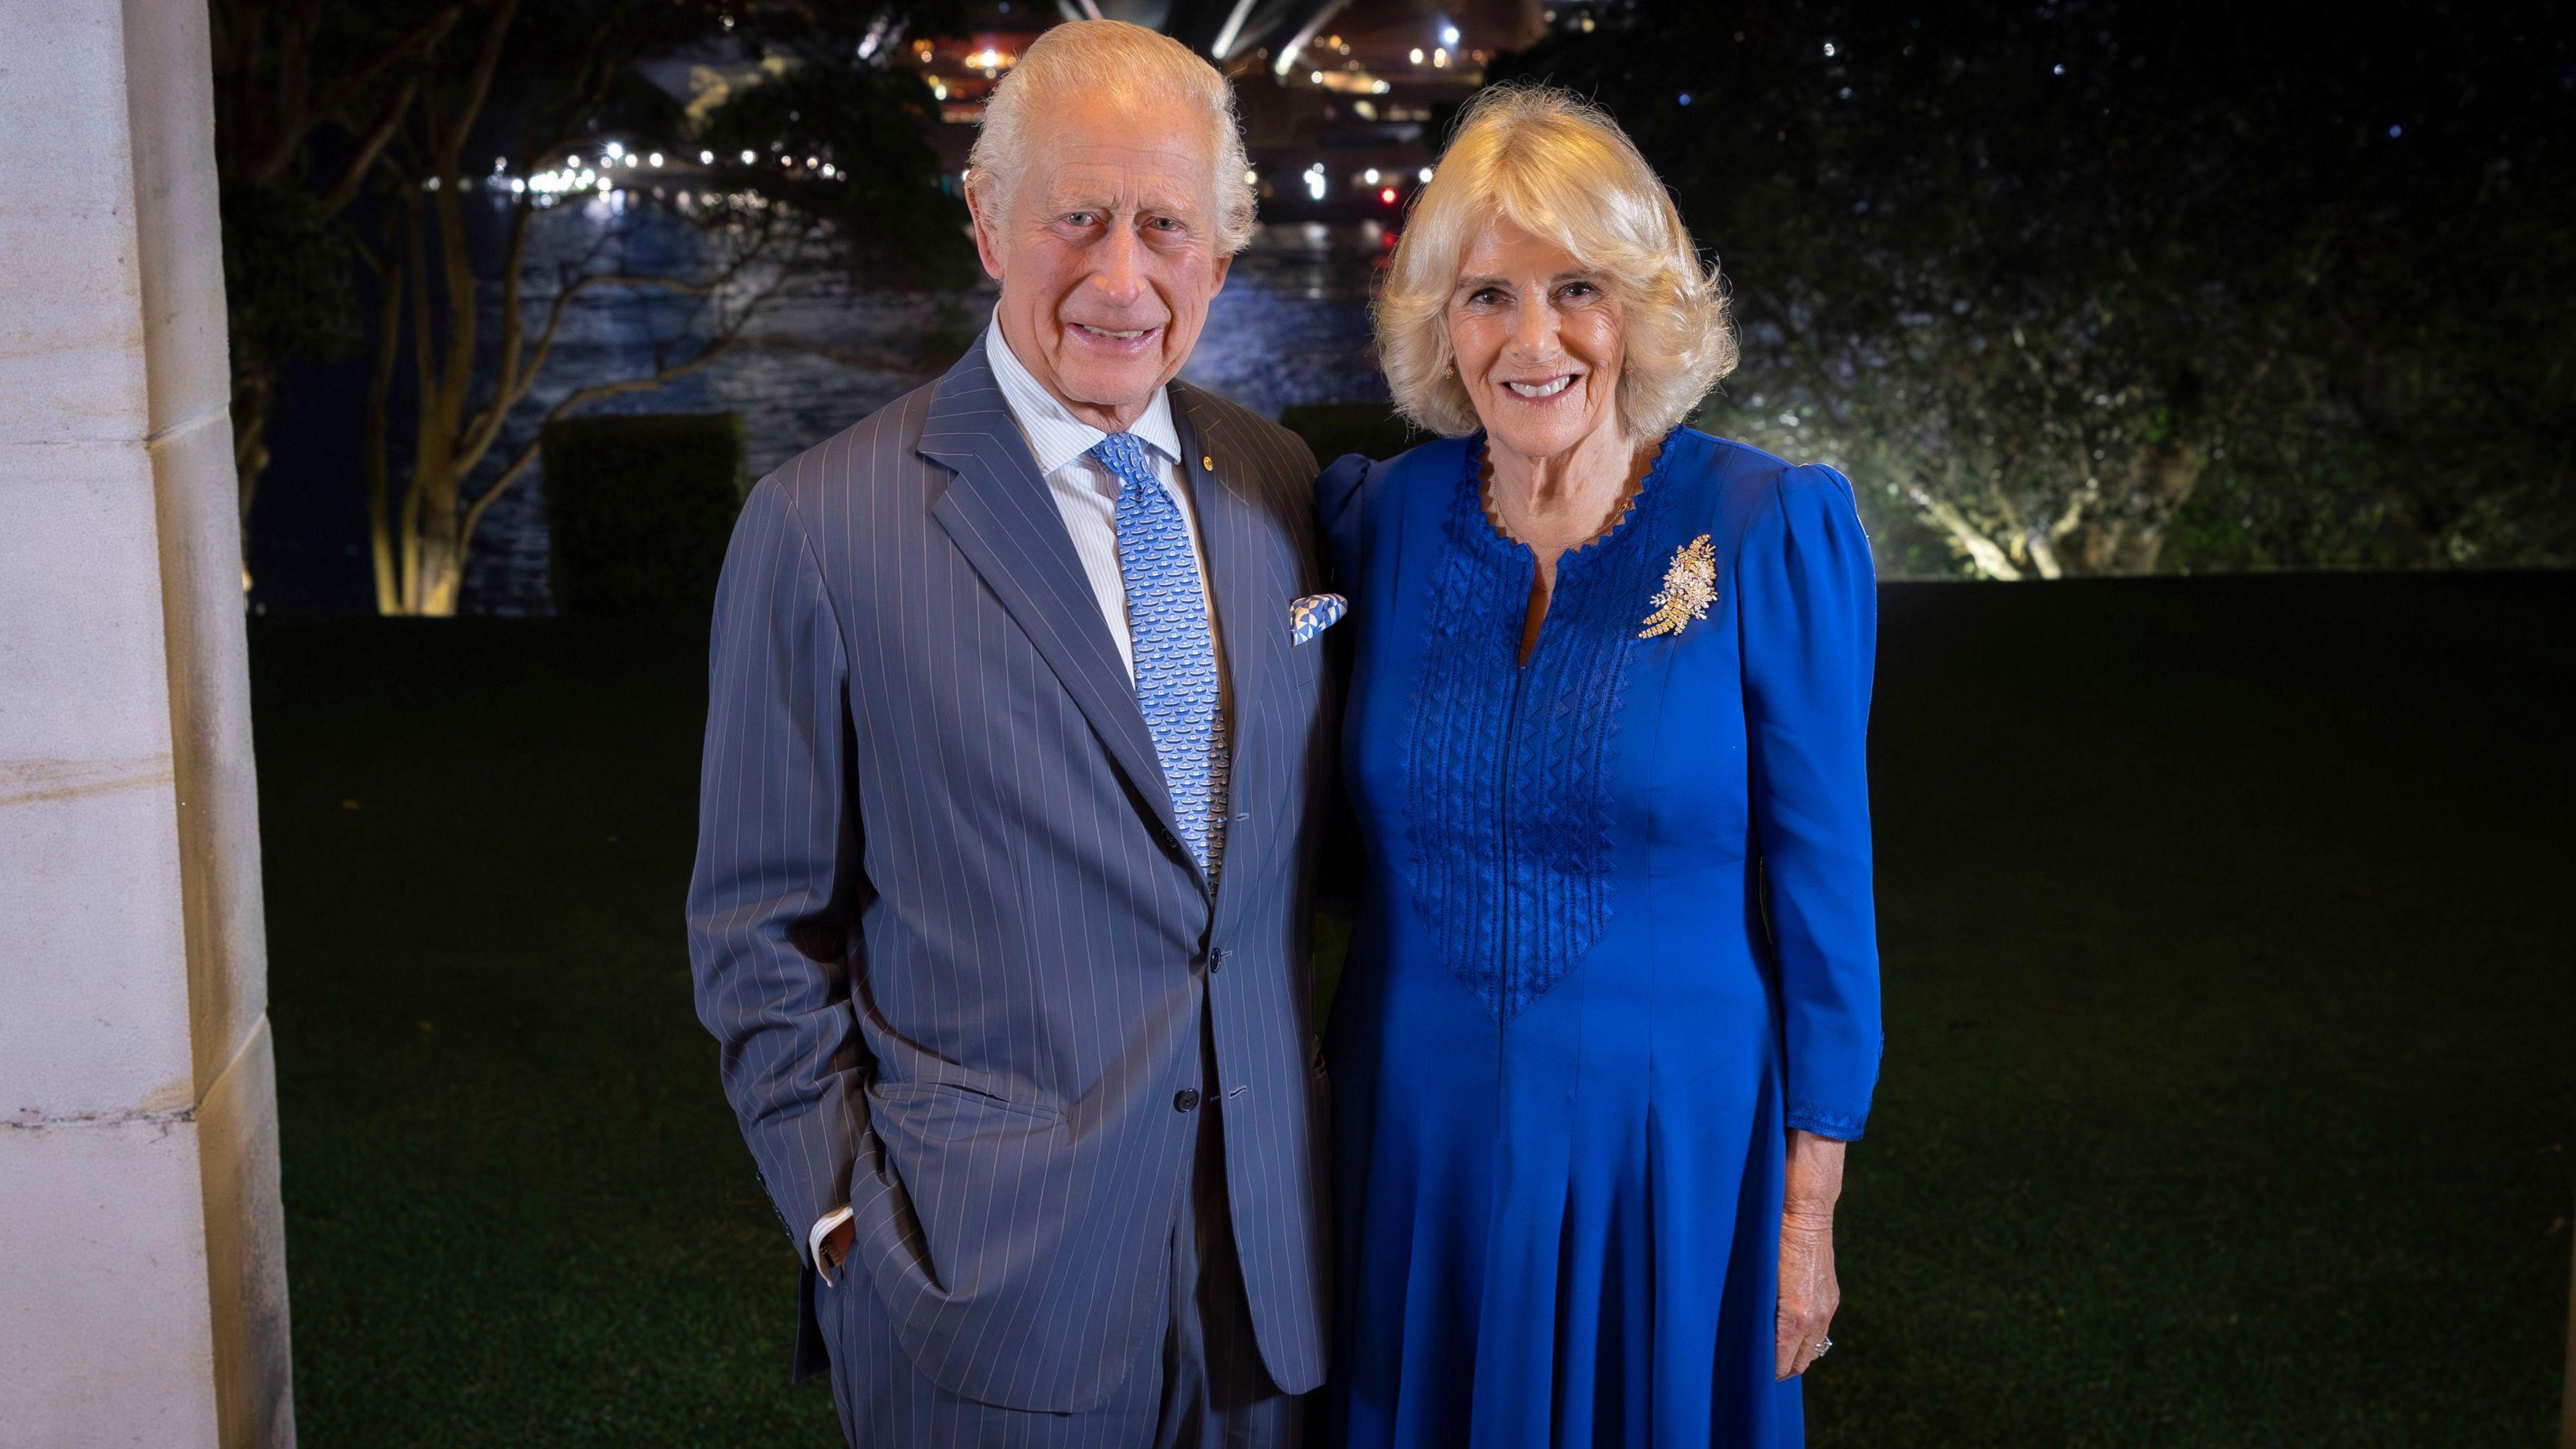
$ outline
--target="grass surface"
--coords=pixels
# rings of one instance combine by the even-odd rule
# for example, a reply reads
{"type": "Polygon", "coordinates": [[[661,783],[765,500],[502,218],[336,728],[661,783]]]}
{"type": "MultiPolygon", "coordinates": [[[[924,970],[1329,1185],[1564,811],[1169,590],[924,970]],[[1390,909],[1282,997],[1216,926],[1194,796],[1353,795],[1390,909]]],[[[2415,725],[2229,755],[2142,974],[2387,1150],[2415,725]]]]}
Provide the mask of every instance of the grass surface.
{"type": "MultiPolygon", "coordinates": [[[[2225,580],[2042,586],[1891,586],[1886,593],[1875,761],[1890,1050],[1868,1141],[1854,1150],[1839,1236],[1846,1305],[1809,1397],[1816,1445],[2540,1445],[2555,1420],[2576,1181],[2576,974],[2570,968],[2566,633],[2576,580],[2524,576],[2225,580]]],[[[311,1445],[819,1445],[836,1442],[827,1393],[785,1384],[794,1264],[754,1183],[690,1008],[679,909],[691,845],[703,644],[685,631],[599,624],[269,621],[252,634],[300,1427],[311,1445]]]]}

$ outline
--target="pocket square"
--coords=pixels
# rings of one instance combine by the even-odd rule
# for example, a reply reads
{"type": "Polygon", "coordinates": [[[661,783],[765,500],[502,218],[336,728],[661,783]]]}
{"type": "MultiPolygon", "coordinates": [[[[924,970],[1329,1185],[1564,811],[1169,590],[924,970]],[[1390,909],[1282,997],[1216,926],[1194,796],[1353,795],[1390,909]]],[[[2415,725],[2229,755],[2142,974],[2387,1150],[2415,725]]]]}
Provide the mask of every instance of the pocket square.
{"type": "Polygon", "coordinates": [[[1305,644],[1343,618],[1348,610],[1347,600],[1339,594],[1326,593],[1298,598],[1291,605],[1292,646],[1305,644]]]}

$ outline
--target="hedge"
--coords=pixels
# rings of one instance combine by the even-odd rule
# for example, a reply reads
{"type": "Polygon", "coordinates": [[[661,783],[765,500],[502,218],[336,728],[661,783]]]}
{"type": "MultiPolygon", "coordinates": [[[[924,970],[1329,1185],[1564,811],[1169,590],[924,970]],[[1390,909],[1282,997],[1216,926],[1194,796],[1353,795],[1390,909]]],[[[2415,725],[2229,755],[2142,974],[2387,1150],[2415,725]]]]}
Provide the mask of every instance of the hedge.
{"type": "Polygon", "coordinates": [[[1278,421],[1307,442],[1319,465],[1327,466],[1344,454],[1357,453],[1382,461],[1428,440],[1428,436],[1414,429],[1384,402],[1293,405],[1282,410],[1278,421]]]}
{"type": "Polygon", "coordinates": [[[559,613],[586,615],[704,615],[710,607],[731,530],[748,484],[742,422],[737,414],[604,415],[565,419],[546,425],[540,439],[551,540],[552,594],[559,613]]]}

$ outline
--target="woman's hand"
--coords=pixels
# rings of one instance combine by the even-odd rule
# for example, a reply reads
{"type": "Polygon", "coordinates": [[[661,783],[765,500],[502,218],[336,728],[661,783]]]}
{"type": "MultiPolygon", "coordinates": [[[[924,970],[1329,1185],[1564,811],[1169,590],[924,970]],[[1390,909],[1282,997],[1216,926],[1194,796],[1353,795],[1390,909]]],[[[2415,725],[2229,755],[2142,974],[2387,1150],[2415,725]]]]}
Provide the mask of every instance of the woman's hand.
{"type": "Polygon", "coordinates": [[[1775,1373],[1778,1380],[1803,1373],[1820,1355],[1839,1300],[1832,1236],[1832,1214],[1840,1191],[1845,1143],[1795,1129],[1790,1135],[1780,1241],[1778,1306],[1776,1325],[1775,1373]]]}

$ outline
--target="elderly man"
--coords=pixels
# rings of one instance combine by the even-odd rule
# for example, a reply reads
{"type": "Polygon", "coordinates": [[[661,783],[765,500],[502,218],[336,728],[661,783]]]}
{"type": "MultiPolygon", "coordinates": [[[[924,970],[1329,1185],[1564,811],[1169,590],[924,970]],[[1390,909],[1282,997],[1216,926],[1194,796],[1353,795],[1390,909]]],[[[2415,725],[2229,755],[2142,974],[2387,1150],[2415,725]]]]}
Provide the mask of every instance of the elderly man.
{"type": "Polygon", "coordinates": [[[804,1263],[798,1373],[828,1368],[852,1444],[1264,1445],[1292,1443],[1323,1368],[1326,1280],[1317,1129],[1325,1083],[1310,1044],[1307,909],[1334,718],[1311,629],[1319,608],[1309,452],[1291,434],[1227,401],[1175,381],[1253,216],[1229,89],[1205,62],[1151,30],[1087,21],[1048,31],[995,91],[969,173],[975,239],[1001,294],[993,324],[945,376],[804,454],[757,485],[736,530],[717,603],[699,854],[688,905],[699,1014],[722,1044],[722,1077],[766,1187],[804,1263]]]}

